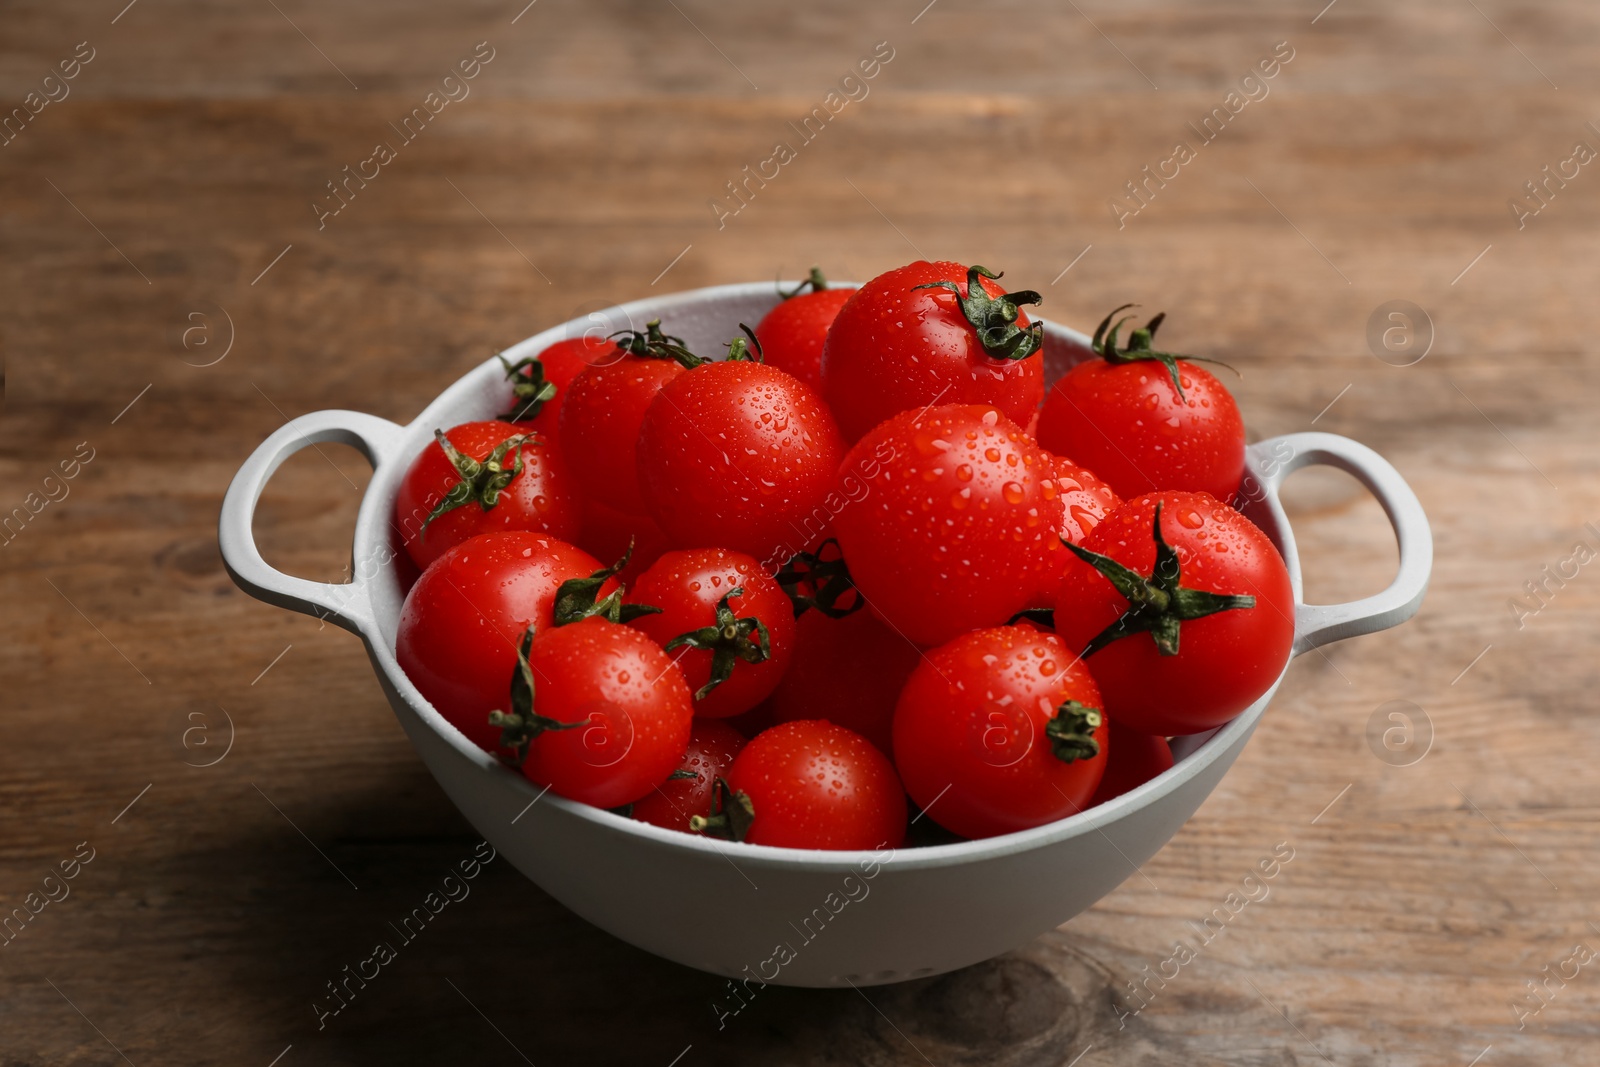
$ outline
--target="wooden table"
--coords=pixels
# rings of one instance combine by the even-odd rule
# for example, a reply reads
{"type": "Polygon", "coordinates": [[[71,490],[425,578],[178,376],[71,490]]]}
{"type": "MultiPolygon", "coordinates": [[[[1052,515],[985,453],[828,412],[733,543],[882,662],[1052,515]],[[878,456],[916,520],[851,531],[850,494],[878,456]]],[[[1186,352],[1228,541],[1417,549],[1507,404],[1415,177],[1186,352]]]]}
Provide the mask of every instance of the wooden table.
{"type": "MultiPolygon", "coordinates": [[[[1600,944],[1594,829],[1599,571],[1576,564],[1517,612],[1525,584],[1600,539],[1595,460],[1600,172],[1572,159],[1575,140],[1599,149],[1593,58],[1600,12],[1578,0],[1289,3],[944,3],[743,5],[567,2],[183,4],[23,0],[0,14],[5,107],[63,95],[14,121],[0,150],[0,225],[10,383],[0,427],[3,544],[0,902],[40,908],[0,948],[0,1060],[7,1064],[630,1063],[1531,1065],[1596,1062],[1600,977],[1572,954],[1600,944]],[[397,729],[355,639],[244,597],[222,572],[213,529],[227,479],[262,437],[307,410],[348,406],[403,421],[485,354],[579,312],[656,291],[824,269],[860,279],[921,254],[985,263],[1046,292],[1046,314],[1083,327],[1124,299],[1169,311],[1168,342],[1239,366],[1238,396],[1257,437],[1315,427],[1367,441],[1402,469],[1432,516],[1438,553],[1431,596],[1413,623],[1299,661],[1244,758],[1176,840],[1102,904],[1021,951],[953,975],[858,993],[774,990],[719,1033],[710,1005],[721,982],[634,951],[574,917],[500,862],[320,1032],[310,1003],[475,842],[397,729]],[[1136,1016],[1126,991],[1281,842],[1295,851],[1280,877],[1136,1016]],[[1420,305],[1432,323],[1384,362],[1368,346],[1369,319],[1395,299],[1420,305]],[[893,54],[807,144],[792,129],[882,42],[893,54]],[[725,184],[772,156],[776,140],[797,151],[736,215],[725,184]],[[1235,110],[1226,95],[1282,41],[1294,56],[1235,110]],[[1518,216],[1507,204],[1547,165],[1569,176],[1518,216]],[[434,92],[469,95],[444,104],[408,142],[395,128],[434,92]],[[1108,205],[1148,165],[1171,176],[1119,211],[1108,205]],[[1383,735],[1395,700],[1412,702],[1412,732],[1383,735]],[[475,79],[443,82],[483,42],[475,79]],[[1221,106],[1208,144],[1189,128],[1221,106]],[[1166,165],[1181,138],[1194,158],[1166,165]]],[[[367,469],[354,452],[331,446],[293,459],[268,490],[257,529],[271,561],[310,578],[338,577],[367,469]]],[[[1381,511],[1343,474],[1306,473],[1290,491],[1312,599],[1349,600],[1386,584],[1395,555],[1381,511]]]]}

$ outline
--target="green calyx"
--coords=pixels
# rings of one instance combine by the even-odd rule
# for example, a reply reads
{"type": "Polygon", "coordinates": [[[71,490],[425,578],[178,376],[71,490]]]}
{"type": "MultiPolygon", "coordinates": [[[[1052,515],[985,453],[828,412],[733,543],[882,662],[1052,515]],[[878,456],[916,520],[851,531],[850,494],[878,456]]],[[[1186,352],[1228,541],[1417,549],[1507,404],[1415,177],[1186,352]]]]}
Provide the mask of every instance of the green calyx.
{"type": "Polygon", "coordinates": [[[545,378],[543,363],[536,357],[525,357],[513,365],[502,356],[497,355],[505,371],[505,378],[512,383],[512,390],[515,402],[511,410],[499,416],[498,421],[519,422],[533,419],[540,413],[544,406],[557,395],[557,385],[545,378]]]}
{"type": "Polygon", "coordinates": [[[1177,361],[1207,362],[1234,370],[1231,366],[1218,360],[1156,351],[1152,347],[1154,335],[1164,320],[1165,312],[1158,313],[1143,327],[1130,331],[1126,348],[1118,349],[1118,333],[1123,324],[1131,320],[1134,316],[1126,316],[1113,324],[1114,317],[1120,312],[1137,305],[1129,303],[1116,308],[1103,319],[1093,335],[1092,350],[1114,366],[1143,361],[1157,361],[1166,368],[1180,400],[1185,400],[1177,361]]]}
{"type": "Polygon", "coordinates": [[[1105,722],[1102,710],[1069,699],[1059,706],[1044,730],[1050,741],[1053,755],[1064,763],[1095,758],[1101,749],[1093,734],[1105,722]]]}
{"type": "Polygon", "coordinates": [[[565,730],[587,725],[583,721],[567,723],[537,714],[533,711],[535,682],[529,658],[535,630],[530,626],[525,632],[518,650],[518,662],[510,684],[511,712],[491,711],[488,718],[490,725],[502,728],[500,746],[514,751],[512,763],[519,767],[525,762],[531,742],[546,730],[565,730]]]}
{"type": "Polygon", "coordinates": [[[785,300],[791,299],[799,295],[809,287],[812,292],[820,292],[828,288],[828,282],[818,266],[813,266],[810,271],[806,280],[799,283],[794,289],[786,291],[779,288],[779,295],[785,300]]]}
{"type": "Polygon", "coordinates": [[[744,361],[753,362],[764,362],[764,355],[761,344],[753,330],[746,324],[740,322],[739,327],[746,337],[737,338],[726,344],[728,351],[725,361],[730,362],[744,361]]]}
{"type": "Polygon", "coordinates": [[[451,488],[432,510],[419,531],[419,541],[424,541],[429,524],[447,512],[474,502],[485,512],[492,510],[498,502],[500,493],[523,469],[521,446],[535,437],[530,434],[514,434],[498,444],[484,460],[476,460],[458,451],[441,430],[435,429],[435,439],[460,476],[460,480],[451,488]],[[515,454],[509,469],[504,463],[508,454],[515,454]]]}
{"type": "Polygon", "coordinates": [[[1148,631],[1162,656],[1178,655],[1181,623],[1229,610],[1254,608],[1256,601],[1253,595],[1228,595],[1186,588],[1181,585],[1180,564],[1176,553],[1165,541],[1161,531],[1161,503],[1156,503],[1152,535],[1157,550],[1153,574],[1146,577],[1110,558],[1062,539],[1063,545],[1105,577],[1128,602],[1129,607],[1116,621],[1092,639],[1081,654],[1085,659],[1117,640],[1148,631]]]}
{"type": "Polygon", "coordinates": [[[618,347],[629,354],[642,358],[673,359],[686,369],[692,369],[707,361],[686,348],[682,339],[662,332],[659,318],[647,322],[645,331],[623,330],[609,336],[617,339],[618,347]]]}
{"type": "Polygon", "coordinates": [[[738,661],[756,665],[771,658],[770,638],[766,625],[754,616],[737,618],[729,605],[730,597],[744,595],[744,588],[740,586],[732,589],[717,602],[714,624],[676,636],[661,647],[669,652],[682,646],[712,652],[710,680],[693,695],[696,700],[702,700],[730,676],[738,661]]]}
{"type": "Polygon", "coordinates": [[[755,816],[753,803],[747,794],[732,790],[724,778],[717,776],[714,781],[712,802],[709,814],[691,816],[689,823],[690,831],[733,841],[743,841],[755,816]]]}
{"type": "Polygon", "coordinates": [[[662,609],[653,605],[623,603],[624,588],[619,587],[603,598],[599,598],[599,592],[606,582],[627,566],[634,548],[634,539],[630,539],[630,543],[621,558],[609,567],[603,568],[586,577],[567,580],[558,587],[554,603],[554,626],[566,625],[592,617],[599,617],[615,623],[626,623],[645,615],[660,613],[662,609]]]}
{"type": "Polygon", "coordinates": [[[840,547],[836,539],[828,538],[819,545],[816,553],[800,551],[775,574],[775,579],[791,600],[796,618],[812,607],[829,618],[842,618],[866,606],[864,599],[857,594],[847,607],[839,607],[840,598],[856,589],[842,554],[832,559],[823,559],[830,545],[836,550],[840,547]],[[808,588],[811,594],[802,591],[808,588]]]}
{"type": "Polygon", "coordinates": [[[1043,303],[1039,292],[1028,290],[991,297],[981,283],[981,278],[997,279],[1003,276],[975,264],[969,268],[965,295],[957,283],[949,281],[939,281],[916,286],[912,289],[944,288],[953,292],[964,315],[976,331],[981,344],[990,357],[1003,360],[1022,360],[1038,351],[1043,343],[1043,325],[1036,321],[1024,329],[1016,326],[1020,305],[1043,303]]]}

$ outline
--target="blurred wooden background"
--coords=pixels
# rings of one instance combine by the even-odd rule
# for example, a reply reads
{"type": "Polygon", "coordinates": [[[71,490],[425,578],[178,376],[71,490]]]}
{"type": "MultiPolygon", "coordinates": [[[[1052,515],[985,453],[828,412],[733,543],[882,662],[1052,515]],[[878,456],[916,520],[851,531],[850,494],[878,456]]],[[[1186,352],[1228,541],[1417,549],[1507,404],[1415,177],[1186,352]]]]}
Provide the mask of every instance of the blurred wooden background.
{"type": "MultiPolygon", "coordinates": [[[[1519,619],[1511,604],[1600,520],[1595,461],[1600,173],[1572,159],[1575,141],[1594,147],[1600,10],[1574,0],[1130,2],[626,3],[25,0],[0,6],[0,106],[23,108],[0,147],[1,335],[9,376],[0,432],[0,512],[39,510],[0,538],[0,905],[9,913],[85,841],[94,858],[0,949],[0,1064],[331,1064],[335,1063],[934,1064],[1538,1065],[1587,1062],[1600,1029],[1600,976],[1565,960],[1599,942],[1594,641],[1600,571],[1580,566],[1519,619]],[[1393,459],[1429,508],[1439,549],[1432,595],[1413,624],[1303,658],[1237,768],[1171,845],[1090,913],[1008,957],[942,978],[858,993],[773,990],[719,1032],[710,1004],[722,982],[642,954],[585,925],[499,862],[321,1032],[310,1002],[472,847],[474,836],[408,749],[352,636],[249,600],[223,574],[213,532],[220,496],[241,459],[286,419],[322,407],[353,407],[403,421],[487,353],[568,317],[651,291],[804,273],[864,278],[921,254],[987,264],[1046,294],[1045,314],[1082,327],[1126,299],[1168,311],[1167,341],[1240,367],[1239,399],[1256,437],[1314,427],[1360,438],[1393,459]],[[1281,841],[1296,853],[1270,891],[1122,1028],[1125,991],[1281,841]],[[722,229],[710,205],[882,42],[893,60],[722,229]],[[1158,161],[1283,41],[1295,58],[1120,229],[1108,201],[1158,161]],[[494,58],[320,230],[313,204],[482,42],[494,58]],[[1395,299],[1418,304],[1432,323],[1386,363],[1368,347],[1369,317],[1395,299]],[[1547,165],[1569,176],[1521,226],[1508,204],[1547,165]],[[1382,747],[1394,700],[1412,701],[1410,745],[1382,747]],[[69,81],[43,79],[76,54],[93,56],[69,81]]],[[[272,483],[257,528],[271,561],[311,578],[340,576],[366,467],[353,451],[299,454],[272,483]]],[[[1349,600],[1386,584],[1395,555],[1381,511],[1343,475],[1308,473],[1290,493],[1313,600],[1349,600]]]]}

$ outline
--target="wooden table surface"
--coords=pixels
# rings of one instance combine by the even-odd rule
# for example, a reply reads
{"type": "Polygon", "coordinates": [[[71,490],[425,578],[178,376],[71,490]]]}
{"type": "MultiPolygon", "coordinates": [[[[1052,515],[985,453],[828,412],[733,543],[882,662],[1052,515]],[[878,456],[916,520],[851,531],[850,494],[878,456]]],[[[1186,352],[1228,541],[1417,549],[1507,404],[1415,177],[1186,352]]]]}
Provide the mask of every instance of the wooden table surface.
{"type": "MultiPolygon", "coordinates": [[[[1577,0],[1334,0],[1188,5],[1165,0],[762,4],[489,0],[377,3],[20,0],[0,7],[0,106],[17,108],[0,149],[1,336],[10,374],[0,432],[0,664],[0,905],[26,909],[0,943],[0,1064],[41,1064],[905,1064],[1549,1065],[1600,1062],[1599,944],[1594,626],[1600,617],[1600,484],[1595,475],[1600,213],[1597,9],[1577,0]],[[498,862],[342,1014],[319,1031],[311,1002],[391,917],[411,909],[476,840],[406,743],[351,635],[249,599],[223,573],[213,530],[227,480],[256,444],[294,415],[340,406],[403,421],[486,354],[573,315],[656,291],[825,270],[860,279],[920,255],[985,263],[1045,292],[1045,314],[1083,328],[1126,299],[1168,311],[1171,345],[1230,360],[1253,436],[1322,429],[1366,441],[1402,470],[1430,512],[1438,552],[1430,598],[1411,624],[1302,658],[1237,766],[1170,846],[1090,912],[1008,956],[944,977],[863,991],[774,990],[719,1032],[711,1006],[722,981],[648,956],[585,924],[498,862]],[[1127,991],[1279,845],[1294,851],[1279,877],[1137,1014],[1127,991]],[[791,129],[880,45],[889,58],[808,144],[791,129]],[[1384,360],[1368,344],[1369,319],[1397,299],[1427,313],[1384,360]],[[735,216],[727,187],[782,141],[796,154],[735,216]],[[331,216],[330,188],[382,141],[395,154],[331,216]],[[1183,140],[1193,157],[1117,211],[1113,199],[1183,140]],[[392,128],[435,92],[460,94],[408,143],[392,128]],[[1265,83],[1239,81],[1275,50],[1292,57],[1265,83]],[[1220,106],[1230,121],[1208,144],[1191,127],[1220,106]],[[465,86],[443,78],[475,53],[488,59],[465,86]],[[1549,165],[1543,199],[1508,206],[1549,165]]],[[[268,490],[256,528],[270,561],[303,576],[337,581],[367,469],[355,452],[332,446],[291,460],[268,490]]],[[[1306,472],[1288,493],[1313,600],[1347,600],[1386,585],[1396,556],[1382,511],[1344,474],[1306,472]]]]}

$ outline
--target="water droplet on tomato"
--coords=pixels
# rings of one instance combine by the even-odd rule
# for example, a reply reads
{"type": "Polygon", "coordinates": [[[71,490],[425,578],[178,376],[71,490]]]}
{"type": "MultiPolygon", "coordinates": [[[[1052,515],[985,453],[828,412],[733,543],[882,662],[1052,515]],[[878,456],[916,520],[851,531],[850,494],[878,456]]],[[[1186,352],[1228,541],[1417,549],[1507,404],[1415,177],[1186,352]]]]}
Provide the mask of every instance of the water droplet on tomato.
{"type": "Polygon", "coordinates": [[[1177,515],[1179,523],[1188,529],[1199,529],[1205,524],[1202,516],[1192,508],[1180,510],[1177,515]]]}
{"type": "Polygon", "coordinates": [[[1014,504],[1020,504],[1025,498],[1025,492],[1023,487],[1019,482],[1009,481],[1002,486],[1002,494],[1007,503],[1014,504]]]}

